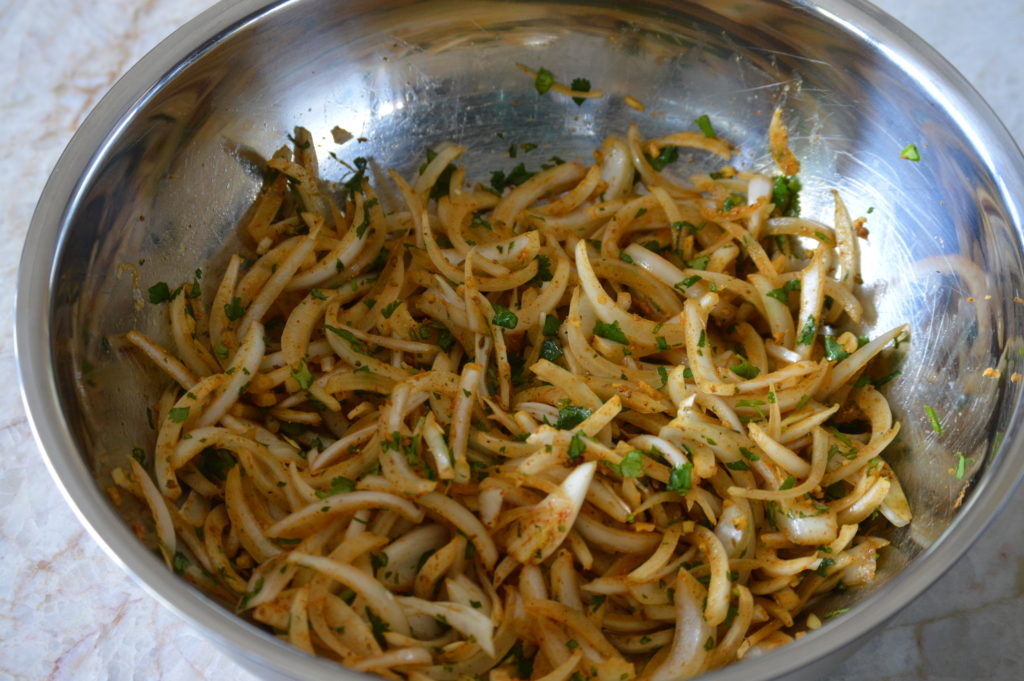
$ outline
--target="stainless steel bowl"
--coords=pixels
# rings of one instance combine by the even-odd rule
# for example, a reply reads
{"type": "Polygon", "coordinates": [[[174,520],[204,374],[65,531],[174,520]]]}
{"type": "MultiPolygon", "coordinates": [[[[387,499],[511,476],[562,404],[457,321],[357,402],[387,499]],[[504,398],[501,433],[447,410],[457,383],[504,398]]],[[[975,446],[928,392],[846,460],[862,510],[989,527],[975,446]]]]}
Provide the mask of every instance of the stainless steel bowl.
{"type": "Polygon", "coordinates": [[[223,2],[173,34],[126,75],[99,104],[75,136],[50,178],[33,218],[19,273],[16,340],[22,391],[51,472],[81,520],[114,559],[156,597],[219,643],[245,667],[272,679],[331,679],[354,674],[295,650],[236,617],[173,575],[136,538],[103,493],[111,466],[121,464],[132,446],[153,441],[145,413],[161,382],[147,365],[104,339],[134,328],[165,337],[162,315],[134,306],[131,267],[137,268],[143,290],[154,282],[186,280],[197,262],[218,262],[260,181],[248,158],[269,155],[296,124],[312,130],[326,177],[338,177],[342,167],[328,155],[372,157],[379,168],[415,169],[423,149],[448,138],[470,145],[470,168],[510,167],[509,141],[541,144],[526,161],[535,165],[550,155],[586,158],[604,135],[636,122],[647,135],[688,127],[705,112],[721,133],[741,146],[743,167],[770,169],[765,140],[768,115],[777,104],[785,106],[796,153],[804,160],[804,213],[829,220],[829,188],[840,188],[855,215],[868,215],[871,237],[864,256],[866,289],[874,303],[866,331],[909,320],[914,334],[889,393],[904,423],[901,449],[889,455],[909,493],[917,517],[909,530],[893,532],[877,585],[820,607],[853,606],[850,612],[780,651],[711,674],[709,680],[810,679],[855,650],[856,644],[919,594],[958,558],[998,512],[1024,472],[1018,384],[1005,381],[1022,360],[1021,250],[1024,161],[1007,132],[967,83],[937,53],[872,6],[861,1],[703,0],[696,2],[433,2],[302,0],[273,3],[223,2]],[[540,97],[514,63],[548,67],[563,79],[585,76],[610,95],[578,107],[566,98],[540,97]],[[337,147],[329,137],[335,124],[367,139],[337,147]],[[945,424],[941,435],[930,431],[923,405],[933,405],[945,424]],[[922,152],[919,164],[900,159],[899,151],[914,142],[922,152]],[[970,459],[963,480],[952,474],[958,450],[970,459]],[[644,114],[623,104],[627,94],[647,105],[644,114]],[[980,375],[987,366],[1002,370],[1002,380],[980,375]]]}

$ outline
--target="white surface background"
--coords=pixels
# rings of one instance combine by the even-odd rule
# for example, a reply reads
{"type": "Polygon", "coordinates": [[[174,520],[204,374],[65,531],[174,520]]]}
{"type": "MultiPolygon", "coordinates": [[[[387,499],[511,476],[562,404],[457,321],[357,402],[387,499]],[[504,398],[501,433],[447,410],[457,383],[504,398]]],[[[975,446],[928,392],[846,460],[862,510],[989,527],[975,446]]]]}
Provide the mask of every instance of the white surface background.
{"type": "MultiPolygon", "coordinates": [[[[8,376],[0,397],[0,680],[144,680],[189,681],[224,678],[253,679],[144,593],[111,562],[81,528],[47,474],[30,433],[15,385],[15,367],[11,337],[14,283],[21,246],[35,202],[59,154],[83,118],[118,77],[166,35],[210,5],[213,0],[0,0],[0,181],[5,198],[0,204],[0,375],[8,376]]],[[[1024,493],[1019,493],[998,521],[951,571],[869,643],[865,649],[830,678],[834,681],[1024,679],[1024,522],[1024,493]]],[[[996,110],[1018,140],[1024,140],[1024,2],[1017,0],[882,0],[878,4],[924,37],[960,69],[996,110]]]]}

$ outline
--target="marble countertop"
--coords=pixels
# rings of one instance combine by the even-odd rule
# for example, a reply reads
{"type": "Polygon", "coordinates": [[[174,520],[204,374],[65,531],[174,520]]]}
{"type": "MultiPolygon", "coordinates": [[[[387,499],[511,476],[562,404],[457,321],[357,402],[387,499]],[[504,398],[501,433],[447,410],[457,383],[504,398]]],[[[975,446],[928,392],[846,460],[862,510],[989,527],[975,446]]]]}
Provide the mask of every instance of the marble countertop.
{"type": "MultiPolygon", "coordinates": [[[[8,388],[0,393],[0,643],[0,680],[188,680],[230,678],[240,681],[255,680],[174,615],[164,610],[117,567],[84,531],[50,479],[33,440],[13,379],[16,373],[12,339],[14,282],[23,239],[35,202],[58,156],[78,125],[117,78],[166,35],[212,4],[214,0],[49,0],[45,2],[0,1],[0,186],[8,187],[0,213],[0,374],[8,376],[8,388]]],[[[1024,634],[1024,498],[1022,488],[997,521],[959,563],[875,637],[857,657],[829,677],[834,681],[1024,679],[1024,659],[1019,650],[1024,634]]],[[[880,0],[876,3],[928,40],[975,84],[1018,140],[1024,141],[1024,70],[1018,68],[1024,59],[1024,4],[1019,0],[880,0]]]]}

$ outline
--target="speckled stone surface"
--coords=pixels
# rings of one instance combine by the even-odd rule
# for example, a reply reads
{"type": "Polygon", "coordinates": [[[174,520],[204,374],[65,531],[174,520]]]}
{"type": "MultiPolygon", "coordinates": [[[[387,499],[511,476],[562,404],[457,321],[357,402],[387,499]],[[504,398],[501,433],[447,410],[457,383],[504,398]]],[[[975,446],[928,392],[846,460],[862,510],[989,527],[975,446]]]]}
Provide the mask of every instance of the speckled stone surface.
{"type": "MultiPolygon", "coordinates": [[[[74,681],[93,679],[191,681],[202,679],[253,679],[131,581],[85,533],[50,479],[34,443],[14,384],[15,368],[12,340],[13,288],[22,242],[35,202],[64,145],[93,106],[122,73],[165,36],[210,5],[213,0],[0,0],[0,185],[5,188],[0,215],[0,372],[8,378],[0,403],[0,679],[74,681]]],[[[857,657],[828,677],[834,681],[1024,679],[1024,495],[1021,491],[965,558],[874,638],[857,657]]],[[[878,4],[928,40],[971,80],[1019,140],[1024,140],[1024,45],[1024,1],[1011,0],[882,0],[878,4]]]]}

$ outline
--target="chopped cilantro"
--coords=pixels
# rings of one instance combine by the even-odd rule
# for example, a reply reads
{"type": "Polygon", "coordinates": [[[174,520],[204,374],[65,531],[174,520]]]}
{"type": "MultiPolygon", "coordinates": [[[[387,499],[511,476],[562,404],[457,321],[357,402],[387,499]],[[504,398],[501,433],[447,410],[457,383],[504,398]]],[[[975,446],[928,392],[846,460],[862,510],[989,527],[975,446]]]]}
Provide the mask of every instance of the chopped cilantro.
{"type": "Polygon", "coordinates": [[[674,146],[666,146],[661,149],[657,157],[651,157],[645,153],[645,157],[655,171],[660,171],[678,159],[678,148],[674,146]]]}
{"type": "Polygon", "coordinates": [[[687,462],[682,465],[674,467],[670,473],[667,485],[668,491],[675,491],[682,496],[688,493],[692,487],[692,472],[693,466],[691,462],[687,462]]]}
{"type": "Polygon", "coordinates": [[[366,346],[364,342],[355,336],[352,332],[347,329],[338,328],[325,324],[324,329],[347,341],[354,350],[362,354],[368,354],[366,346]]]}
{"type": "Polygon", "coordinates": [[[171,421],[175,423],[182,423],[189,417],[190,407],[177,407],[171,409],[168,416],[171,421]]]}
{"type": "Polygon", "coordinates": [[[568,449],[568,455],[570,459],[574,461],[580,458],[585,450],[586,446],[584,441],[582,432],[575,432],[572,437],[568,449]]]}
{"type": "Polygon", "coordinates": [[[699,275],[693,275],[675,284],[675,288],[682,290],[682,288],[688,288],[692,286],[704,278],[699,275]]]}
{"type": "Polygon", "coordinates": [[[225,481],[229,470],[236,464],[236,458],[229,450],[210,447],[201,452],[198,465],[199,471],[207,478],[214,481],[225,481]]]}
{"type": "Polygon", "coordinates": [[[900,152],[900,158],[918,163],[921,159],[919,151],[915,144],[909,144],[900,152]]]}
{"type": "Polygon", "coordinates": [[[813,343],[817,330],[816,321],[813,315],[809,315],[806,320],[799,337],[798,344],[803,345],[810,345],[813,343]]]}
{"type": "Polygon", "coordinates": [[[800,202],[799,193],[803,187],[797,176],[775,176],[773,180],[773,187],[772,202],[774,206],[774,214],[781,216],[798,217],[800,213],[800,202]]]}
{"type": "Polygon", "coordinates": [[[339,476],[331,479],[328,490],[317,490],[316,494],[318,498],[323,499],[338,494],[350,492],[355,489],[355,483],[349,478],[339,476]]]}
{"type": "MultiPolygon", "coordinates": [[[[590,92],[591,88],[591,84],[589,80],[585,78],[579,77],[573,80],[571,84],[571,90],[578,92],[590,92]]],[[[572,99],[580,107],[586,100],[586,98],[573,96],[572,99]]]]}
{"type": "Polygon", "coordinates": [[[237,607],[237,611],[242,611],[248,608],[248,606],[252,599],[258,595],[262,589],[264,584],[264,578],[260,577],[255,583],[253,589],[244,593],[237,607]]]}
{"type": "Polygon", "coordinates": [[[750,461],[758,461],[760,458],[760,456],[748,449],[744,447],[739,447],[739,451],[742,456],[746,459],[750,461]]]}
{"type": "Polygon", "coordinates": [[[543,340],[541,347],[540,356],[542,358],[553,362],[561,359],[564,354],[564,352],[558,341],[550,338],[548,338],[543,340]]]}
{"type": "Polygon", "coordinates": [[[712,139],[716,139],[717,135],[714,130],[707,114],[703,114],[694,121],[706,138],[712,139]]]}
{"type": "Polygon", "coordinates": [[[958,451],[955,454],[957,461],[955,472],[956,479],[961,480],[964,478],[966,471],[967,459],[962,452],[958,451]]]}
{"type": "Polygon", "coordinates": [[[555,427],[560,430],[571,430],[590,417],[593,411],[588,408],[574,405],[568,405],[559,409],[559,415],[555,427]]]}
{"type": "Polygon", "coordinates": [[[173,293],[165,282],[159,282],[148,289],[149,301],[154,304],[158,304],[171,301],[176,296],[178,291],[177,288],[173,293]]]}
{"type": "Polygon", "coordinates": [[[538,71],[536,76],[534,85],[539,95],[545,95],[551,88],[554,85],[555,79],[552,73],[542,66],[538,71]]]}
{"type": "Polygon", "coordinates": [[[500,305],[496,304],[492,304],[494,314],[491,322],[496,326],[508,329],[515,329],[518,324],[518,318],[516,314],[500,305]]]}
{"type": "Polygon", "coordinates": [[[313,376],[309,369],[305,360],[300,360],[299,368],[291,370],[290,375],[295,379],[298,384],[300,389],[304,391],[308,391],[312,385],[313,381],[313,376]]]}
{"type": "Polygon", "coordinates": [[[731,371],[744,379],[751,380],[755,378],[759,375],[760,371],[757,367],[750,363],[747,358],[739,355],[740,363],[730,367],[731,371]]]}
{"type": "Polygon", "coordinates": [[[187,557],[180,551],[176,551],[173,557],[172,564],[172,568],[175,573],[180,575],[185,573],[187,569],[191,564],[187,557]]]}
{"type": "Polygon", "coordinates": [[[557,317],[556,317],[548,313],[545,318],[542,330],[543,336],[553,337],[557,335],[561,324],[557,317]]]}
{"type": "Polygon", "coordinates": [[[365,608],[365,612],[366,616],[371,626],[371,632],[381,647],[386,649],[388,645],[383,635],[390,630],[389,625],[369,608],[365,608]]]}
{"type": "Polygon", "coordinates": [[[236,321],[242,317],[245,313],[245,309],[241,304],[241,299],[238,297],[233,297],[229,303],[224,305],[224,312],[227,318],[231,321],[236,321]]]}
{"type": "Polygon", "coordinates": [[[620,463],[616,464],[608,464],[611,469],[623,477],[630,477],[634,478],[639,477],[643,474],[644,465],[642,452],[636,450],[632,450],[625,455],[620,463]]]}
{"type": "Polygon", "coordinates": [[[532,279],[527,282],[527,285],[539,286],[543,282],[551,281],[553,278],[551,267],[550,257],[540,254],[535,257],[538,265],[537,272],[532,279]]]}
{"type": "Polygon", "coordinates": [[[611,341],[625,345],[629,345],[629,339],[621,328],[618,321],[608,324],[598,321],[595,323],[593,331],[594,335],[611,341]]]}
{"type": "Polygon", "coordinates": [[[825,338],[825,356],[830,361],[839,361],[847,358],[849,354],[836,340],[833,336],[827,335],[825,338]]]}

